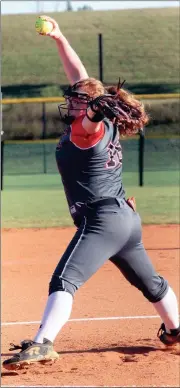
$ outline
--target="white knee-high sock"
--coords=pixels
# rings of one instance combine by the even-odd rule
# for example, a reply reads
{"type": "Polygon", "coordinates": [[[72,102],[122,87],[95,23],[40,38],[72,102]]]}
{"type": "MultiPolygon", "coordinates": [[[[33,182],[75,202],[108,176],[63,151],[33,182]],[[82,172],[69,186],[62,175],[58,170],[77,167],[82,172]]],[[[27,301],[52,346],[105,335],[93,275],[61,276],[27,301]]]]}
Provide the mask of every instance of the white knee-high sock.
{"type": "Polygon", "coordinates": [[[43,317],[41,323],[40,327],[34,339],[34,341],[39,343],[43,343],[43,337],[53,342],[55,338],[63,326],[68,320],[70,316],[72,308],[73,298],[71,294],[65,291],[58,291],[51,294],[48,298],[43,317]]]}
{"type": "Polygon", "coordinates": [[[168,291],[162,300],[153,304],[155,308],[156,309],[165,325],[167,332],[171,333],[170,332],[171,329],[177,329],[179,326],[179,316],[177,299],[175,294],[171,287],[169,287],[168,291]]]}

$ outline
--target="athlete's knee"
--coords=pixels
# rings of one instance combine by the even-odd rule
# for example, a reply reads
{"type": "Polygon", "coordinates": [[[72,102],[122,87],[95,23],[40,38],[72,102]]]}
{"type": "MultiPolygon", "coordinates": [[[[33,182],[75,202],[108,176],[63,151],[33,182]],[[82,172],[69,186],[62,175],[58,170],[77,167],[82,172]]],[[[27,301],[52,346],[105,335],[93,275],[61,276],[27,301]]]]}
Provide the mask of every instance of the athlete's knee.
{"type": "Polygon", "coordinates": [[[147,285],[142,288],[142,291],[144,295],[150,302],[155,303],[159,301],[164,297],[167,292],[168,288],[168,282],[162,277],[157,274],[150,279],[147,280],[146,284],[147,285]]]}
{"type": "Polygon", "coordinates": [[[69,292],[74,298],[74,295],[77,289],[77,287],[73,284],[64,278],[59,277],[61,276],[53,275],[49,284],[49,295],[53,293],[53,292],[60,291],[64,291],[69,292]]]}

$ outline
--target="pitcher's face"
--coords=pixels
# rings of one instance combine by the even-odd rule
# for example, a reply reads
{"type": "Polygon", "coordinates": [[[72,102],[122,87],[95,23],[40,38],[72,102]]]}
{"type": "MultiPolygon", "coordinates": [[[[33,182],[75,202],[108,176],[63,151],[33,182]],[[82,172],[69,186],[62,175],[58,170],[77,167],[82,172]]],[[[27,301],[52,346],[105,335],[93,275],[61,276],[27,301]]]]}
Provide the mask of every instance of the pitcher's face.
{"type": "Polygon", "coordinates": [[[64,92],[65,103],[59,104],[58,107],[60,115],[61,121],[69,125],[77,118],[83,115],[85,115],[88,107],[88,104],[90,100],[88,93],[87,93],[82,90],[72,90],[72,87],[70,87],[64,92]]]}
{"type": "Polygon", "coordinates": [[[85,114],[88,106],[88,103],[84,101],[80,98],[76,97],[69,97],[65,99],[67,100],[66,101],[68,110],[68,114],[76,118],[80,116],[85,114]]]}

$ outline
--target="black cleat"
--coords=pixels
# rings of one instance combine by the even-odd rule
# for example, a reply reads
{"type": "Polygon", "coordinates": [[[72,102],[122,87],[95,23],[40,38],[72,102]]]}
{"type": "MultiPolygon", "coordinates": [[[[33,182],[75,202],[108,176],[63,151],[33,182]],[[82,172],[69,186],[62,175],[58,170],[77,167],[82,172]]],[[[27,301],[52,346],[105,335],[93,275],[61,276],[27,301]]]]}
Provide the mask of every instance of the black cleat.
{"type": "Polygon", "coordinates": [[[31,341],[32,340],[26,340],[22,341],[20,345],[9,344],[13,346],[8,350],[12,351],[17,349],[21,349],[21,351],[17,354],[16,354],[12,357],[4,361],[2,365],[5,369],[12,370],[22,369],[25,368],[32,363],[39,362],[45,363],[45,362],[58,360],[59,356],[58,353],[54,351],[52,342],[46,339],[44,339],[43,344],[31,341]]]}
{"type": "Polygon", "coordinates": [[[167,333],[166,331],[165,324],[163,323],[160,328],[157,334],[158,337],[163,344],[170,346],[180,343],[180,326],[179,329],[175,329],[171,331],[171,334],[167,333]]]}

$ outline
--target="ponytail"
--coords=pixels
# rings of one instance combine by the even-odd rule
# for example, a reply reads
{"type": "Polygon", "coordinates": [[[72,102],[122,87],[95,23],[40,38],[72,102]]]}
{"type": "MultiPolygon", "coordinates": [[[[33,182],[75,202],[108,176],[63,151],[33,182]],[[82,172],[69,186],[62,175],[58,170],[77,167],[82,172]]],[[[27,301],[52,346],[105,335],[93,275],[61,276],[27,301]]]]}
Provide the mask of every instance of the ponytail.
{"type": "Polygon", "coordinates": [[[139,132],[139,131],[143,131],[144,126],[148,124],[149,118],[145,111],[143,103],[138,100],[130,93],[124,89],[113,86],[106,87],[107,93],[115,96],[116,101],[117,105],[125,111],[128,117],[122,117],[115,119],[114,125],[117,125],[120,135],[125,136],[130,136],[135,134],[139,132]]]}

